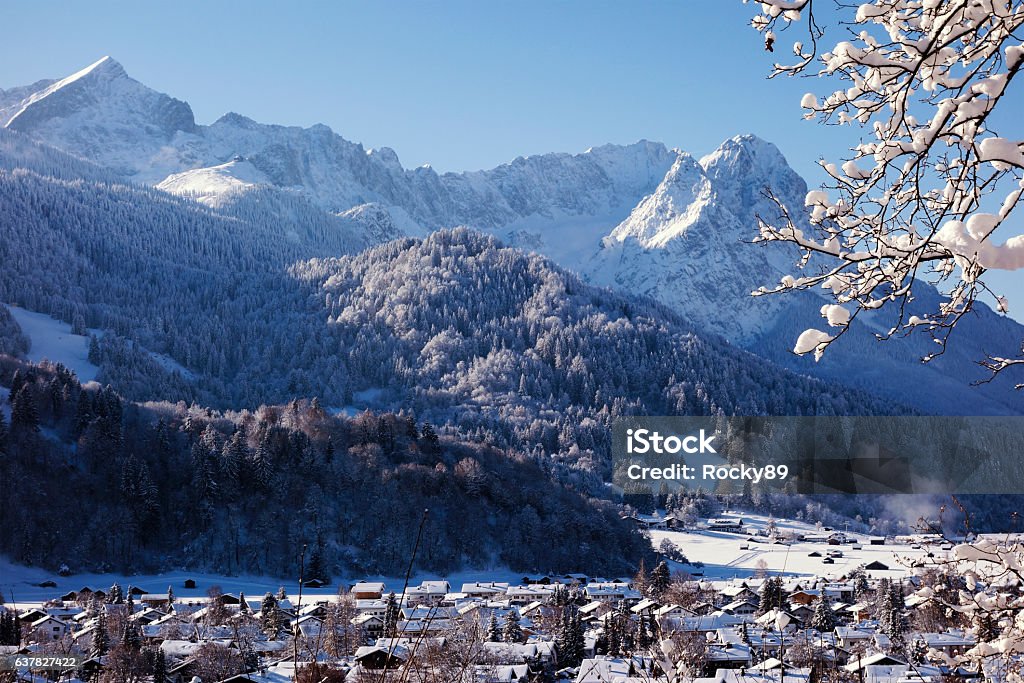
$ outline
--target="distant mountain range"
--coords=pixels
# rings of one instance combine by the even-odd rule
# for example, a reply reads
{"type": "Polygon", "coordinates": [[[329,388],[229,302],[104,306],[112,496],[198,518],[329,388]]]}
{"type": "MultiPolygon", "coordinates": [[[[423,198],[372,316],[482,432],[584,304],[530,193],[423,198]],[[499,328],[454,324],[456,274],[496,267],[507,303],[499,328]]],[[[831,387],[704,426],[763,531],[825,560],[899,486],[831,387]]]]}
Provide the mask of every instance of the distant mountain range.
{"type": "Polygon", "coordinates": [[[103,174],[196,200],[218,216],[278,226],[283,237],[298,245],[315,231],[320,247],[300,252],[306,257],[331,256],[331,248],[354,252],[404,236],[421,237],[440,229],[464,226],[494,234],[508,245],[543,254],[592,283],[657,300],[690,321],[700,334],[724,339],[784,367],[832,380],[926,412],[958,414],[1018,414],[1022,404],[1009,376],[979,388],[970,384],[986,374],[974,363],[988,352],[1011,353],[1024,337],[1024,327],[982,306],[958,329],[945,356],[925,366],[918,361],[935,345],[925,337],[877,343],[873,334],[889,328],[885,314],[861,318],[820,364],[788,353],[801,330],[822,324],[818,310],[826,299],[813,293],[755,299],[748,295],[760,285],[771,285],[792,270],[796,255],[781,247],[751,245],[758,214],[771,216],[772,206],[762,194],[768,186],[791,207],[801,207],[808,187],[775,146],[750,135],[732,138],[701,159],[647,140],[625,146],[608,145],[577,154],[549,154],[519,158],[487,171],[439,174],[429,167],[404,169],[391,148],[368,150],[319,125],[306,129],[261,124],[231,112],[208,126],[196,124],[189,104],[154,91],[128,76],[119,63],[107,57],[66,78],[0,91],[0,126],[97,164],[103,174]]]}

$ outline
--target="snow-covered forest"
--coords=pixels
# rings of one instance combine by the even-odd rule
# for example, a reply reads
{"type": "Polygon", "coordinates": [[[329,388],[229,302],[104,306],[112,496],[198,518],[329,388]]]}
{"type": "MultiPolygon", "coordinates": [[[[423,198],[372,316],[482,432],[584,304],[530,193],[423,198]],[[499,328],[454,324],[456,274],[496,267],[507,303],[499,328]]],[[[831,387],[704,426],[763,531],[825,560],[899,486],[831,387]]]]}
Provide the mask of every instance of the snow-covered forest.
{"type": "Polygon", "coordinates": [[[429,510],[416,562],[419,569],[443,572],[466,566],[568,571],[583,566],[610,573],[625,571],[643,555],[648,543],[611,503],[595,501],[549,479],[546,458],[442,436],[412,414],[364,413],[351,419],[328,415],[316,399],[225,414],[164,403],[140,405],[126,402],[111,389],[83,388],[63,366],[31,366],[6,360],[0,366],[0,383],[13,389],[10,423],[0,414],[0,480],[20,483],[7,492],[0,510],[0,552],[18,561],[50,567],[130,571],[185,565],[230,573],[296,574],[301,546],[308,545],[308,576],[330,577],[332,571],[399,574],[408,564],[424,508],[429,510]]]}
{"type": "Polygon", "coordinates": [[[102,369],[103,379],[133,400],[186,400],[218,408],[244,408],[314,396],[330,407],[348,406],[359,392],[376,391],[382,406],[403,407],[498,444],[562,455],[606,457],[607,425],[615,416],[638,413],[751,414],[889,414],[905,407],[774,368],[710,335],[700,334],[662,305],[587,285],[544,258],[504,247],[494,239],[467,230],[443,231],[423,240],[400,240],[338,261],[324,258],[351,250],[350,234],[333,225],[309,221],[301,235],[268,218],[231,218],[159,191],[104,182],[71,181],[19,170],[0,173],[0,209],[11,218],[11,238],[0,244],[0,255],[9,266],[0,275],[0,299],[62,319],[79,329],[96,331],[91,357],[102,369]],[[153,354],[168,356],[189,372],[159,361],[153,354]]]}

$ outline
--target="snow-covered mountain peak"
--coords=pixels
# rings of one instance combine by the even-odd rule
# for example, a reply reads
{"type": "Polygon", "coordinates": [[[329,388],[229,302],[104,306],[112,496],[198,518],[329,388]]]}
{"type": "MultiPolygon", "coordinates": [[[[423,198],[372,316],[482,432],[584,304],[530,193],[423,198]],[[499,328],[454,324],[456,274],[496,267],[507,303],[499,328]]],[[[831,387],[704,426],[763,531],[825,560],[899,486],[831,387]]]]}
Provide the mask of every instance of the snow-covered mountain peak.
{"type": "Polygon", "coordinates": [[[642,245],[650,248],[664,246],[672,239],[682,234],[697,221],[712,195],[712,187],[701,165],[690,155],[684,152],[678,152],[674,163],[653,193],[645,198],[634,208],[629,217],[615,228],[609,236],[610,240],[621,242],[631,238],[636,240],[642,245]]]}
{"type": "Polygon", "coordinates": [[[768,215],[772,203],[763,195],[766,187],[788,200],[799,186],[805,194],[804,182],[792,171],[776,146],[749,135],[733,137],[698,161],[684,152],[676,152],[677,158],[665,177],[602,242],[602,248],[587,266],[592,280],[626,290],[647,294],[686,314],[696,325],[718,332],[734,342],[745,343],[763,333],[783,307],[783,299],[752,299],[750,292],[766,282],[775,282],[792,264],[792,256],[780,248],[758,248],[748,243],[757,235],[756,215],[768,215]]]}
{"type": "Polygon", "coordinates": [[[197,128],[189,104],[153,90],[130,77],[118,62],[108,56],[79,71],[0,109],[0,124],[9,129],[25,133],[122,172],[130,173],[164,163],[160,158],[169,142],[178,134],[193,134],[197,128]]]}
{"type": "Polygon", "coordinates": [[[381,163],[393,171],[401,171],[403,170],[397,154],[394,150],[388,147],[381,147],[379,148],[373,148],[366,151],[367,156],[381,163]]]}
{"type": "Polygon", "coordinates": [[[752,134],[744,134],[727,139],[715,150],[700,159],[700,165],[713,177],[721,175],[749,175],[753,173],[765,174],[780,166],[786,166],[785,158],[775,145],[752,134]]]}
{"type": "Polygon", "coordinates": [[[80,71],[65,78],[57,83],[58,86],[65,85],[91,75],[98,78],[115,78],[127,76],[126,72],[121,64],[108,55],[103,57],[80,71]]]}
{"type": "Polygon", "coordinates": [[[34,131],[55,120],[88,114],[95,118],[104,118],[112,124],[124,123],[140,124],[159,129],[168,136],[179,130],[189,132],[195,128],[194,116],[188,104],[152,90],[128,76],[122,65],[107,55],[93,64],[34,93],[9,109],[4,119],[5,127],[22,131],[34,131]]]}
{"type": "Polygon", "coordinates": [[[700,159],[700,163],[719,196],[719,201],[744,220],[752,218],[755,214],[774,215],[775,207],[765,196],[765,189],[770,187],[774,194],[796,210],[802,210],[803,199],[806,194],[806,183],[789,165],[779,149],[773,144],[753,135],[748,134],[734,137],[724,142],[716,150],[700,159]]]}
{"type": "Polygon", "coordinates": [[[258,128],[261,124],[250,118],[235,112],[228,112],[216,120],[212,125],[215,126],[222,125],[245,129],[253,129],[258,128]]]}

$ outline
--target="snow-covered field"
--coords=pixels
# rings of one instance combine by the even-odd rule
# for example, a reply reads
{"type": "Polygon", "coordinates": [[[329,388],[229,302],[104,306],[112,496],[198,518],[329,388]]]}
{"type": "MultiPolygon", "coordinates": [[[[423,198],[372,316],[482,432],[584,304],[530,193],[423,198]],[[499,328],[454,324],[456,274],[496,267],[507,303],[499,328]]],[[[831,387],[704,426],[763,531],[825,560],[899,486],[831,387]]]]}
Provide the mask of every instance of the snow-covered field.
{"type": "MultiPolygon", "coordinates": [[[[703,568],[674,563],[674,568],[689,572],[703,572],[708,579],[731,579],[755,575],[762,560],[765,569],[772,573],[838,578],[859,566],[877,561],[889,567],[889,571],[868,571],[872,577],[895,577],[905,573],[908,563],[931,552],[940,557],[944,552],[936,546],[913,547],[907,544],[869,545],[869,536],[837,529],[856,540],[854,544],[830,545],[823,542],[795,542],[791,544],[772,544],[764,537],[750,538],[750,534],[766,527],[768,517],[735,511],[722,516],[743,519],[745,534],[710,531],[677,531],[651,530],[652,545],[657,549],[665,538],[677,545],[691,562],[704,562],[703,568]],[[833,565],[822,561],[829,551],[841,551],[844,556],[833,558],[833,565]],[[816,551],[821,557],[809,556],[816,551]]],[[[775,522],[780,534],[789,531],[826,537],[830,532],[818,531],[814,525],[777,518],[775,522]]]]}
{"type": "MultiPolygon", "coordinates": [[[[8,558],[0,556],[0,591],[8,604],[16,602],[20,606],[32,603],[39,603],[85,586],[106,589],[116,582],[125,587],[136,586],[148,592],[164,593],[170,585],[177,597],[190,597],[205,596],[210,586],[219,585],[224,591],[236,594],[240,591],[251,597],[258,597],[269,591],[276,592],[282,585],[293,599],[298,595],[298,582],[266,576],[252,575],[228,576],[212,573],[178,570],[156,574],[128,575],[113,573],[84,573],[63,577],[42,568],[28,567],[11,562],[8,558]],[[183,584],[188,578],[196,581],[196,589],[186,589],[183,584]],[[52,580],[57,587],[42,587],[37,584],[52,580]]],[[[524,574],[504,569],[462,571],[446,576],[424,573],[416,573],[410,581],[410,586],[418,585],[423,580],[447,579],[455,591],[464,583],[493,581],[520,584],[524,574]]],[[[340,586],[348,587],[359,581],[383,581],[389,589],[401,594],[404,577],[361,576],[335,577],[330,585],[319,589],[303,588],[303,603],[312,597],[336,595],[340,586]]]]}
{"type": "MultiPolygon", "coordinates": [[[[44,360],[61,363],[73,371],[82,383],[93,381],[98,377],[99,368],[88,360],[89,336],[72,334],[70,325],[45,314],[34,312],[12,305],[6,305],[25,335],[29,338],[31,346],[27,355],[29,360],[35,363],[44,360]]],[[[168,372],[178,372],[186,379],[195,378],[192,372],[168,356],[139,347],[168,372]]],[[[102,336],[103,331],[90,329],[91,334],[102,336]]]]}
{"type": "Polygon", "coordinates": [[[70,325],[44,314],[34,312],[8,304],[8,309],[24,333],[29,339],[31,345],[27,356],[34,363],[44,360],[61,363],[74,372],[83,383],[95,380],[98,373],[98,367],[88,361],[89,339],[85,336],[72,334],[70,325]]]}
{"type": "MultiPolygon", "coordinates": [[[[764,528],[769,521],[766,516],[735,512],[722,515],[743,520],[746,534],[704,531],[649,531],[655,549],[667,538],[676,544],[690,560],[704,562],[703,568],[671,562],[673,568],[688,572],[701,572],[709,580],[728,580],[756,575],[761,559],[767,571],[780,574],[838,578],[858,566],[877,561],[890,567],[889,571],[868,571],[875,578],[902,576],[910,561],[927,553],[944,554],[936,545],[914,548],[907,544],[869,545],[867,535],[848,533],[857,543],[837,546],[819,542],[795,542],[789,545],[769,543],[764,536],[752,541],[748,534],[764,528]],[[824,564],[821,559],[830,551],[840,550],[844,555],[834,559],[834,564],[824,564]],[[809,557],[812,552],[820,553],[823,557],[809,557]]],[[[255,575],[228,576],[212,573],[179,570],[156,574],[136,575],[86,573],[63,577],[44,569],[19,565],[0,556],[0,590],[7,602],[37,603],[83,587],[106,588],[116,581],[124,586],[134,585],[150,592],[165,592],[170,585],[179,597],[204,596],[211,586],[219,585],[224,591],[258,596],[284,585],[289,595],[298,595],[298,581],[255,575]],[[184,588],[186,578],[196,581],[195,589],[184,588]],[[43,581],[54,581],[57,587],[39,587],[43,581]]],[[[493,581],[521,584],[524,574],[503,568],[456,572],[446,576],[418,572],[412,578],[409,585],[417,585],[424,580],[447,579],[455,591],[465,582],[493,581]]],[[[363,580],[384,581],[389,589],[401,593],[403,577],[361,576],[335,577],[331,585],[318,589],[303,589],[303,599],[336,594],[339,588],[363,580]]],[[[818,535],[828,535],[809,524],[779,519],[774,521],[780,532],[790,531],[818,535]]]]}

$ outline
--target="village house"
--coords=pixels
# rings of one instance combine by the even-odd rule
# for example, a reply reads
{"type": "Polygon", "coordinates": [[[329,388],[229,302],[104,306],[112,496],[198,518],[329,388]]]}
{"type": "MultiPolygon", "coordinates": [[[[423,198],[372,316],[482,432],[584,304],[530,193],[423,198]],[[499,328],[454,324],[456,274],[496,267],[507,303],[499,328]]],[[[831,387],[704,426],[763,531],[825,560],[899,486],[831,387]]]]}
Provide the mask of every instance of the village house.
{"type": "Polygon", "coordinates": [[[752,616],[758,611],[758,605],[754,602],[749,600],[744,599],[737,600],[722,607],[722,611],[728,614],[739,616],[752,616]]]}
{"type": "Polygon", "coordinates": [[[438,581],[422,581],[419,586],[409,588],[406,592],[407,599],[410,605],[427,604],[436,605],[441,604],[445,597],[451,590],[450,584],[447,581],[442,580],[438,581]]]}
{"type": "Polygon", "coordinates": [[[509,586],[508,582],[474,582],[462,584],[460,593],[469,598],[492,598],[503,597],[507,594],[509,586]]]}
{"type": "Polygon", "coordinates": [[[540,585],[531,585],[525,586],[521,585],[519,586],[511,586],[507,589],[506,596],[512,604],[521,605],[525,605],[537,601],[542,601],[552,595],[554,591],[552,587],[540,585]]]}
{"type": "Polygon", "coordinates": [[[384,583],[380,582],[360,582],[353,585],[350,590],[352,597],[356,600],[378,600],[382,598],[386,587],[384,583]]]}
{"type": "Polygon", "coordinates": [[[585,595],[590,599],[595,601],[616,603],[620,601],[624,601],[628,604],[638,602],[642,595],[627,583],[621,582],[595,582],[587,585],[584,589],[585,595]]]}
{"type": "Polygon", "coordinates": [[[60,640],[69,631],[69,627],[67,623],[50,615],[45,615],[30,623],[29,628],[34,637],[38,640],[47,641],[45,640],[53,641],[60,640]]]}

